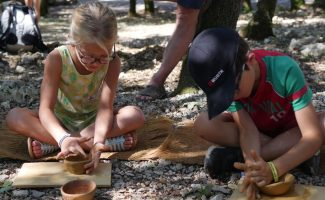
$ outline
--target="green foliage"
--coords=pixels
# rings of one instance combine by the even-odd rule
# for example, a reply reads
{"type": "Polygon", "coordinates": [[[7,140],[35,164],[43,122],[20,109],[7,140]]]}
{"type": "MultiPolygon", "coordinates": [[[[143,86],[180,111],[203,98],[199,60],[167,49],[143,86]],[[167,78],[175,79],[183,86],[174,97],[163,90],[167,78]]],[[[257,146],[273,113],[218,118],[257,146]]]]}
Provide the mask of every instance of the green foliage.
{"type": "Polygon", "coordinates": [[[212,192],[212,185],[208,185],[204,187],[203,187],[198,190],[198,192],[200,196],[200,197],[204,195],[204,196],[209,197],[211,196],[212,192]]]}
{"type": "Polygon", "coordinates": [[[301,6],[305,4],[304,0],[291,0],[291,10],[296,10],[300,8],[301,6]]]}
{"type": "Polygon", "coordinates": [[[5,180],[3,184],[0,189],[0,193],[3,193],[7,192],[12,189],[12,181],[8,180],[5,180]]]}
{"type": "Polygon", "coordinates": [[[242,4],[242,12],[244,13],[248,13],[252,11],[250,0],[244,0],[242,4]]]}

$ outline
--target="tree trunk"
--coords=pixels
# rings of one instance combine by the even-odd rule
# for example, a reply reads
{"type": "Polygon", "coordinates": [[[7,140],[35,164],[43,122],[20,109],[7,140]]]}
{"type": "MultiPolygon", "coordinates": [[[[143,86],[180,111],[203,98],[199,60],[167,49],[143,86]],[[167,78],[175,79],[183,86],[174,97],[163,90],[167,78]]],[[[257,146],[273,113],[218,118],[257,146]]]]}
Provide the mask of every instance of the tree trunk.
{"type": "Polygon", "coordinates": [[[41,11],[40,15],[42,16],[46,16],[48,13],[48,0],[41,0],[41,4],[40,13],[41,11]]]}
{"type": "MultiPolygon", "coordinates": [[[[199,17],[199,21],[197,27],[196,35],[202,31],[208,28],[215,27],[229,27],[235,30],[240,11],[240,1],[236,0],[230,0],[226,1],[222,0],[206,0],[205,4],[201,10],[199,17]]],[[[186,66],[187,56],[183,61],[179,82],[177,87],[172,95],[188,93],[196,92],[197,88],[193,80],[190,75],[187,67],[186,66]]]]}
{"type": "Polygon", "coordinates": [[[323,9],[324,11],[325,9],[325,0],[315,0],[314,4],[313,5],[314,7],[318,7],[323,9]]]}
{"type": "Polygon", "coordinates": [[[136,0],[130,0],[130,2],[128,16],[132,17],[137,16],[136,9],[136,0]]]}
{"type": "Polygon", "coordinates": [[[276,6],[276,0],[259,0],[257,4],[257,11],[253,14],[253,18],[245,29],[243,33],[244,37],[245,37],[256,40],[261,40],[266,38],[270,36],[274,36],[272,28],[272,20],[276,6]]]}
{"type": "Polygon", "coordinates": [[[154,8],[154,1],[152,0],[144,0],[145,8],[145,13],[146,15],[149,14],[152,16],[153,16],[155,11],[154,8]]]}

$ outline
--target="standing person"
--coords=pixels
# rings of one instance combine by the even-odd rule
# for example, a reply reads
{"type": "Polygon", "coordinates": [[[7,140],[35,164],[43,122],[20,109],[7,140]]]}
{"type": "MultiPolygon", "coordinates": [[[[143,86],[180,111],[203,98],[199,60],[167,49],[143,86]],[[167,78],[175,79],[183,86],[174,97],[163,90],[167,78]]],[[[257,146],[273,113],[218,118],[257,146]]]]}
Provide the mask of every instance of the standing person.
{"type": "Polygon", "coordinates": [[[40,13],[41,15],[40,11],[41,5],[41,0],[25,0],[25,5],[29,7],[33,7],[35,10],[36,18],[36,22],[38,23],[40,19],[40,13]]]}
{"type": "Polygon", "coordinates": [[[244,160],[245,164],[236,163],[236,169],[245,170],[243,190],[249,199],[256,199],[258,192],[258,188],[276,181],[290,170],[311,158],[310,172],[316,174],[319,167],[319,150],[321,145],[325,143],[325,112],[316,113],[312,103],[312,92],[306,82],[297,62],[288,56],[279,52],[263,50],[249,50],[248,44],[232,29],[220,28],[214,28],[206,30],[199,34],[193,42],[189,51],[188,64],[189,70],[195,81],[205,93],[207,97],[208,112],[201,113],[195,121],[195,132],[208,141],[225,147],[209,147],[205,160],[205,167],[211,178],[232,168],[235,161],[244,160]],[[243,153],[242,157],[235,147],[240,147],[243,153]]]}
{"type": "Polygon", "coordinates": [[[91,2],[79,6],[73,13],[69,37],[71,43],[54,49],[45,60],[44,76],[41,87],[41,94],[39,111],[35,112],[25,108],[13,108],[6,117],[7,126],[12,130],[22,135],[29,137],[28,142],[30,157],[39,158],[59,148],[62,149],[58,156],[63,157],[73,154],[81,154],[85,156],[85,151],[91,150],[93,160],[87,167],[87,174],[97,165],[102,151],[122,151],[132,149],[136,144],[136,137],[134,131],[144,125],[144,115],[138,107],[127,106],[114,111],[113,107],[120,70],[120,59],[116,53],[114,45],[117,39],[117,23],[116,18],[112,10],[99,2],[91,2]]]}
{"type": "Polygon", "coordinates": [[[189,45],[192,41],[195,34],[198,17],[200,10],[204,0],[169,0],[177,3],[176,18],[176,25],[173,33],[164,52],[163,59],[160,67],[158,71],[154,74],[146,87],[137,94],[137,99],[142,100],[152,100],[166,98],[167,94],[164,87],[164,83],[169,75],[178,63],[186,53],[188,49],[189,45]]]}

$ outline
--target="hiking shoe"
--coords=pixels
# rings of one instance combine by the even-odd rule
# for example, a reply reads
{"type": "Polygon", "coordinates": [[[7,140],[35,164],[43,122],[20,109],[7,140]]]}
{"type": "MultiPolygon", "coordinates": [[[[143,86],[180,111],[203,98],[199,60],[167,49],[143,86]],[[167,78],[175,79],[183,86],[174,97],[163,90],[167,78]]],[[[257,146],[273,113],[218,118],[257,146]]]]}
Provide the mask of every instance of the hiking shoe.
{"type": "Polygon", "coordinates": [[[238,172],[240,171],[233,166],[234,162],[244,162],[244,160],[241,149],[239,148],[230,147],[226,147],[210,146],[208,150],[205,157],[204,162],[204,167],[205,171],[209,174],[210,177],[214,179],[226,172],[238,172]]]}
{"type": "Polygon", "coordinates": [[[314,176],[319,174],[320,166],[320,150],[316,152],[312,157],[305,161],[296,168],[300,169],[303,173],[314,176]]]}

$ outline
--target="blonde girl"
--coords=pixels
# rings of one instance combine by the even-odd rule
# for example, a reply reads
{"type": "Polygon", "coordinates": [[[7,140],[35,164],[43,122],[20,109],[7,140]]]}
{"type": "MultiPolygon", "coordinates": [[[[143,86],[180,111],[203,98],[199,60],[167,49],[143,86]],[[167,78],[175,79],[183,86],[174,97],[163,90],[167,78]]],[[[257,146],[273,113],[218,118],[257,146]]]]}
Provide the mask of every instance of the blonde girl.
{"type": "Polygon", "coordinates": [[[120,60],[115,51],[115,43],[117,39],[117,22],[113,11],[108,7],[96,1],[80,5],[73,13],[69,36],[70,44],[61,46],[53,50],[47,57],[45,62],[44,75],[41,87],[40,105],[38,113],[25,108],[15,108],[10,111],[6,118],[7,125],[11,130],[28,137],[29,155],[34,158],[39,158],[60,148],[61,150],[57,157],[65,157],[72,154],[80,154],[85,155],[85,151],[91,151],[92,157],[92,162],[86,166],[88,174],[97,166],[102,151],[122,151],[132,149],[136,144],[136,138],[134,131],[142,126],[144,122],[144,115],[138,107],[132,106],[127,106],[114,111],[113,107],[120,70],[120,60]]]}

